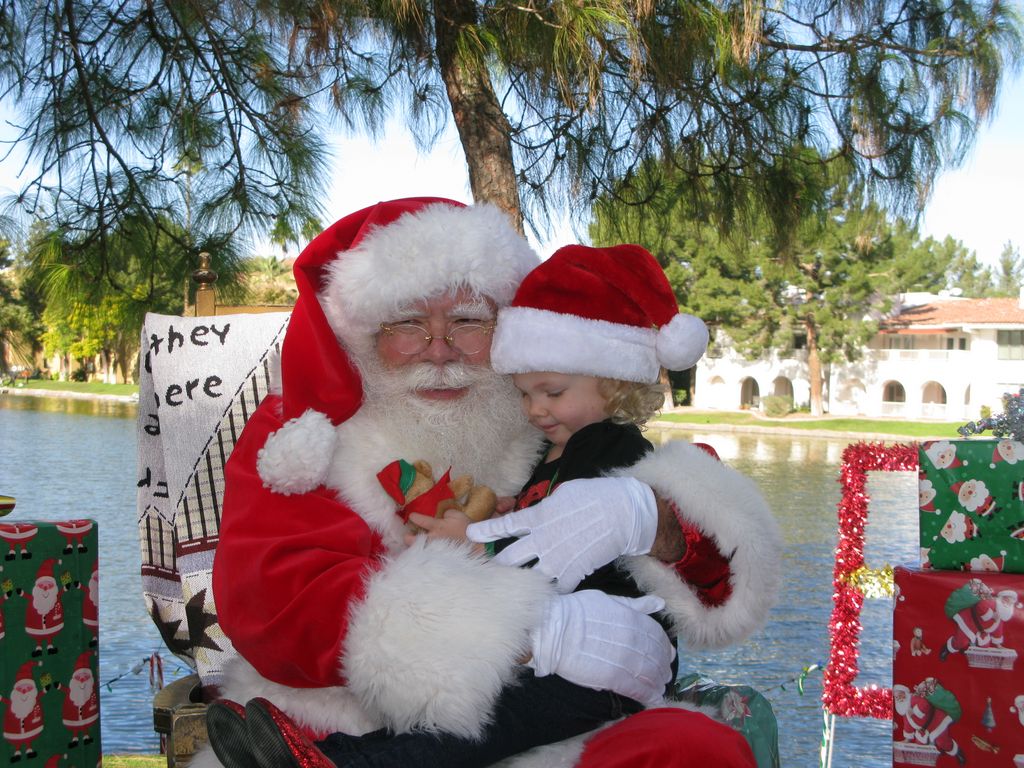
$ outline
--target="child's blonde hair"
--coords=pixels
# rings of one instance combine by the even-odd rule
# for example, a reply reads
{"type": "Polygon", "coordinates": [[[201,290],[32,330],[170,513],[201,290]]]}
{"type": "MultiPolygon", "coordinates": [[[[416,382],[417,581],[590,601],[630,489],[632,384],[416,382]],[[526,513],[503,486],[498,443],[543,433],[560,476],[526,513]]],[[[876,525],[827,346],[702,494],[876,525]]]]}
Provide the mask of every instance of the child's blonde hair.
{"type": "Polygon", "coordinates": [[[664,391],[660,383],[642,383],[599,377],[598,384],[598,391],[606,400],[605,410],[609,419],[618,424],[634,424],[641,427],[661,409],[664,403],[664,391]]]}

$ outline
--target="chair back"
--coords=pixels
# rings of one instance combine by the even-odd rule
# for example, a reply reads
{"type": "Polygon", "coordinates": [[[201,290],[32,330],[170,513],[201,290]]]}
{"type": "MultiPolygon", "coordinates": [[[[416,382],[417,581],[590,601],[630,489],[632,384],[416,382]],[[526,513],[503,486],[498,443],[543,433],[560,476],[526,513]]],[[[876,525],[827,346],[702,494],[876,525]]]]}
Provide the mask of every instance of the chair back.
{"type": "Polygon", "coordinates": [[[214,695],[220,683],[223,665],[235,652],[219,626],[212,591],[212,562],[218,540],[225,464],[245,424],[278,376],[280,347],[290,315],[286,312],[190,317],[148,314],[142,330],[137,438],[138,473],[137,515],[142,557],[142,583],[147,608],[169,650],[198,672],[204,689],[214,695]]]}

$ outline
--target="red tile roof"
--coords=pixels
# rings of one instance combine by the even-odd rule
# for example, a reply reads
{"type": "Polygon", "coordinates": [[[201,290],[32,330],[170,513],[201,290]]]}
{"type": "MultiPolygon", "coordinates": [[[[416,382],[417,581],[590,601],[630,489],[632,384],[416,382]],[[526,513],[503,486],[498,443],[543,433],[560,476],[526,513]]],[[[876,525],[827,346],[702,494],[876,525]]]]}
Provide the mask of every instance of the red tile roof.
{"type": "Polygon", "coordinates": [[[883,323],[883,328],[892,329],[905,328],[909,326],[939,326],[944,327],[985,324],[990,325],[1024,325],[1024,311],[1018,298],[961,299],[941,300],[905,309],[897,316],[883,323]]]}

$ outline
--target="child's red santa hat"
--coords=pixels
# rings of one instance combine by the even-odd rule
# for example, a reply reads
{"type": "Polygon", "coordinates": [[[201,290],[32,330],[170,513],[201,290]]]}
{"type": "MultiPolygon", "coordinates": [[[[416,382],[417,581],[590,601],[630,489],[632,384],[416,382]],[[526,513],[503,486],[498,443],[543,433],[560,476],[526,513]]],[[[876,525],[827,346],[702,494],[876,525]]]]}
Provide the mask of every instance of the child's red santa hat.
{"type": "Polygon", "coordinates": [[[285,494],[310,492],[323,482],[334,446],[334,427],[352,417],[362,402],[362,381],[346,349],[367,349],[382,322],[392,320],[410,305],[462,287],[501,306],[509,302],[523,277],[537,264],[537,257],[503,212],[491,205],[468,206],[443,198],[416,197],[382,202],[346,216],[317,236],[296,259],[294,273],[299,294],[282,347],[281,362],[281,394],[286,425],[269,437],[256,466],[266,486],[285,494]]]}
{"type": "Polygon", "coordinates": [[[495,370],[502,373],[550,371],[653,383],[658,381],[661,368],[684,371],[696,364],[707,348],[708,332],[704,322],[693,316],[679,312],[677,300],[661,267],[650,253],[638,245],[620,245],[602,248],[572,245],[560,249],[525,278],[510,306],[500,311],[490,358],[495,370]]]}

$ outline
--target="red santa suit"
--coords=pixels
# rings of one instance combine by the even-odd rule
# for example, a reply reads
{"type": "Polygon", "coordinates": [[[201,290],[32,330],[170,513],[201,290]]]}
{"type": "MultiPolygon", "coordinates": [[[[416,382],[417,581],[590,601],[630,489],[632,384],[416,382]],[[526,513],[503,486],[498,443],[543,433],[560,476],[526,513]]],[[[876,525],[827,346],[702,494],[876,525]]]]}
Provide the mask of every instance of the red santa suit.
{"type": "Polygon", "coordinates": [[[960,758],[960,749],[949,728],[961,718],[961,708],[956,698],[933,678],[927,678],[911,691],[905,686],[894,686],[894,704],[897,714],[902,717],[902,741],[934,746],[941,753],[960,758]]]}
{"type": "Polygon", "coordinates": [[[6,706],[4,718],[4,739],[11,744],[14,756],[20,755],[23,749],[27,755],[35,755],[30,746],[42,732],[44,723],[39,690],[33,678],[33,662],[25,662],[19,669],[9,699],[2,699],[6,706]]]}
{"type": "Polygon", "coordinates": [[[88,732],[97,723],[99,716],[99,707],[94,675],[91,668],[91,652],[87,651],[81,654],[76,662],[75,668],[68,683],[62,711],[62,722],[72,736],[69,747],[77,746],[80,738],[84,736],[84,742],[89,744],[92,740],[88,732]]]}
{"type": "Polygon", "coordinates": [[[943,659],[950,653],[962,652],[971,647],[1002,647],[1004,640],[1004,623],[1012,617],[1017,601],[1017,593],[1011,590],[1004,590],[997,595],[979,579],[973,579],[965,585],[954,591],[947,600],[944,613],[954,622],[956,628],[940,654],[943,659]]]}
{"type": "MultiPolygon", "coordinates": [[[[222,521],[212,580],[220,624],[243,659],[225,671],[224,697],[239,701],[264,695],[315,734],[337,731],[358,734],[381,727],[438,729],[470,737],[480,732],[500,690],[514,679],[516,665],[553,589],[535,570],[499,567],[450,542],[420,540],[406,548],[394,503],[375,476],[393,460],[424,458],[442,467],[436,456],[403,456],[362,410],[362,380],[337,340],[368,339],[406,303],[447,291],[455,275],[461,285],[504,306],[536,258],[498,210],[430,198],[383,203],[340,220],[313,241],[295,263],[299,297],[283,344],[281,394],[266,397],[248,423],[228,462],[222,521]],[[340,294],[327,301],[331,324],[317,296],[328,277],[340,294]]],[[[671,566],[644,555],[624,562],[642,588],[665,599],[679,636],[694,647],[717,647],[741,640],[762,625],[778,587],[781,543],[773,517],[753,483],[692,445],[676,441],[643,459],[629,471],[679,508],[689,548],[683,562],[671,566]]],[[[474,480],[510,496],[528,478],[540,448],[537,434],[522,428],[474,480]]]]}
{"type": "Polygon", "coordinates": [[[56,529],[66,539],[66,545],[63,551],[67,555],[76,549],[81,552],[87,551],[87,548],[83,541],[84,537],[93,529],[93,521],[86,519],[73,519],[75,520],[62,521],[55,524],[56,529]]]}
{"type": "Polygon", "coordinates": [[[28,602],[26,609],[25,624],[25,633],[36,639],[37,648],[33,655],[39,655],[42,644],[45,640],[51,653],[56,652],[53,642],[57,634],[64,628],[64,612],[61,597],[61,587],[53,576],[55,560],[49,559],[42,564],[37,573],[37,577],[31,594],[24,594],[28,602]]]}
{"type": "Polygon", "coordinates": [[[9,550],[4,559],[11,560],[17,556],[19,548],[23,558],[31,557],[27,546],[38,532],[38,527],[29,523],[6,523],[0,523],[0,538],[8,543],[9,550]]]}
{"type": "Polygon", "coordinates": [[[94,565],[90,579],[84,591],[82,610],[82,617],[83,623],[92,635],[90,646],[95,647],[98,643],[98,614],[99,586],[98,565],[94,565]]]}

